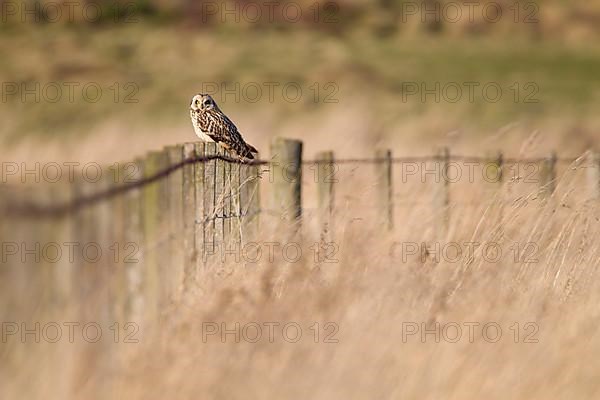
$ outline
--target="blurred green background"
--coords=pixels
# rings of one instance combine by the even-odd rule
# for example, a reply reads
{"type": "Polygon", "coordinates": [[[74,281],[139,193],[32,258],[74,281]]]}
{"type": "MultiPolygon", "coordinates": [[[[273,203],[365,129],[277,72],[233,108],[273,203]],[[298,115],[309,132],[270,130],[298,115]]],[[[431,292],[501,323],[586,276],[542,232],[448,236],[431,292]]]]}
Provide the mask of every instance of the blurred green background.
{"type": "Polygon", "coordinates": [[[390,142],[416,146],[422,141],[428,145],[457,133],[474,144],[506,127],[521,126],[514,147],[536,129],[547,130],[551,145],[572,145],[574,132],[579,139],[574,152],[591,146],[597,138],[600,103],[600,1],[488,1],[467,3],[446,1],[352,1],[336,2],[290,1],[85,1],[64,2],[0,0],[0,80],[2,87],[0,136],[8,148],[24,143],[43,143],[47,140],[73,143],[94,138],[92,147],[122,158],[114,143],[137,146],[142,142],[140,151],[173,141],[194,140],[188,118],[188,103],[193,94],[211,88],[218,103],[250,140],[264,147],[269,137],[281,134],[321,140],[311,148],[340,146],[343,153],[357,153],[357,145],[390,142]],[[490,84],[503,90],[499,101],[486,99],[478,89],[490,84]],[[291,101],[282,88],[301,88],[300,100],[291,101]],[[465,82],[477,83],[474,99],[469,98],[465,82]],[[456,102],[455,87],[464,89],[456,102]],[[421,97],[426,88],[436,93],[421,97]]]}

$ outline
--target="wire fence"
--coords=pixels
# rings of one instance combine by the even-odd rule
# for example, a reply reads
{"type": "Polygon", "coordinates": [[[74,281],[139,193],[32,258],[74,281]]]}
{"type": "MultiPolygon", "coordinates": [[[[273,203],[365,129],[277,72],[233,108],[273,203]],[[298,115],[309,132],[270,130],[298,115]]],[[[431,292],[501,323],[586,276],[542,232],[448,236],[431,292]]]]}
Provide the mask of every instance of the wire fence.
{"type": "MultiPolygon", "coordinates": [[[[6,186],[1,197],[3,217],[0,221],[2,257],[8,259],[7,268],[0,268],[0,275],[7,274],[17,297],[38,280],[52,300],[48,305],[62,304],[93,295],[103,296],[110,309],[109,316],[117,315],[124,319],[155,312],[166,302],[201,285],[203,272],[211,265],[220,265],[219,249],[239,248],[258,236],[262,227],[281,223],[286,229],[297,231],[310,222],[318,226],[323,240],[330,240],[336,219],[343,211],[351,218],[372,223],[380,234],[394,233],[399,207],[406,205],[408,219],[418,217],[431,226],[437,221],[440,231],[446,228],[450,210],[457,200],[451,196],[452,187],[461,185],[443,176],[456,163],[477,163],[500,172],[492,183],[498,188],[510,181],[504,172],[509,163],[536,163],[535,197],[551,199],[560,179],[558,164],[586,162],[586,185],[596,200],[600,198],[600,157],[592,151],[580,157],[560,157],[514,158],[498,154],[488,157],[453,155],[448,148],[430,156],[392,157],[392,150],[377,150],[372,158],[356,159],[337,159],[332,151],[321,152],[312,159],[304,159],[302,141],[277,138],[272,141],[269,160],[241,160],[213,144],[189,143],[169,147],[134,162],[138,167],[128,181],[104,180],[96,183],[79,181],[51,188],[41,185],[33,192],[14,193],[6,186]],[[110,249],[111,258],[98,260],[83,253],[70,260],[55,261],[42,257],[43,268],[28,269],[30,253],[44,253],[44,243],[55,249],[57,243],[95,244],[102,249],[110,249]],[[433,194],[427,202],[396,172],[408,163],[434,164],[441,177],[425,185],[433,194]],[[339,204],[361,197],[364,191],[365,208],[372,214],[363,214],[351,205],[339,204]],[[314,171],[315,181],[309,182],[303,167],[314,171]],[[24,254],[10,262],[16,248],[21,248],[24,254]],[[373,165],[355,172],[352,165],[373,165]],[[416,213],[417,207],[430,208],[429,213],[416,213]],[[350,166],[349,171],[338,170],[338,166],[350,166]],[[347,179],[348,185],[342,185],[341,179],[347,179]]],[[[469,201],[482,202],[482,197],[475,196],[469,201]]],[[[431,173],[432,169],[423,167],[423,173],[431,173]]]]}
{"type": "MultiPolygon", "coordinates": [[[[359,158],[335,159],[335,164],[380,164],[390,162],[395,164],[400,163],[406,163],[425,162],[438,161],[443,156],[426,155],[428,156],[396,157],[390,159],[382,158],[359,158]]],[[[449,161],[454,162],[481,163],[487,163],[492,161],[491,157],[457,155],[451,154],[448,158],[449,161]]],[[[496,157],[506,163],[538,163],[548,159],[548,157],[529,158],[525,157],[504,157],[500,155],[496,157]]],[[[582,157],[557,157],[556,161],[560,163],[572,163],[578,161],[582,157]]],[[[316,159],[312,160],[303,160],[301,164],[315,164],[332,163],[329,160],[316,159]]]]}
{"type": "MultiPolygon", "coordinates": [[[[141,177],[131,182],[113,185],[107,188],[95,188],[93,193],[79,196],[66,202],[57,204],[41,204],[30,201],[11,201],[10,192],[6,193],[7,198],[2,206],[3,214],[13,216],[37,218],[42,217],[62,217],[67,214],[76,212],[82,208],[94,205],[98,203],[154,183],[189,165],[199,164],[217,160],[233,165],[256,166],[267,166],[271,169],[275,162],[271,160],[250,160],[242,159],[226,154],[211,154],[207,155],[193,155],[173,164],[168,165],[146,177],[141,177]]],[[[304,165],[325,165],[370,164],[375,165],[438,162],[448,163],[452,162],[496,164],[501,168],[503,164],[535,163],[551,162],[553,166],[559,163],[571,164],[583,160],[585,156],[575,157],[558,157],[554,154],[548,157],[529,158],[525,157],[505,157],[500,153],[493,157],[455,155],[446,150],[437,155],[405,157],[374,158],[319,159],[292,161],[304,165]]]]}
{"type": "Polygon", "coordinates": [[[187,165],[192,165],[217,160],[233,164],[252,166],[263,165],[267,165],[268,161],[254,160],[244,160],[230,156],[221,154],[214,154],[203,156],[193,156],[182,161],[166,167],[154,173],[150,176],[138,179],[133,182],[126,183],[114,186],[104,190],[99,190],[95,193],[85,196],[78,197],[66,203],[62,204],[45,205],[30,203],[10,203],[4,205],[4,214],[35,217],[52,216],[57,217],[61,217],[66,214],[75,212],[84,207],[90,206],[119,195],[122,195],[132,190],[141,188],[166,178],[174,172],[180,170],[187,165]]]}

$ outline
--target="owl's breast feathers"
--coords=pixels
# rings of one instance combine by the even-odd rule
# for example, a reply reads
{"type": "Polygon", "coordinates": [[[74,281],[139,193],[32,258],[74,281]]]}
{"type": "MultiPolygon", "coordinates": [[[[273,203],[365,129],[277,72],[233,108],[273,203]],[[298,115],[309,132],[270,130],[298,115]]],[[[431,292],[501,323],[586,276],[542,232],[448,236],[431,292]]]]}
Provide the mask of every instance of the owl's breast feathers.
{"type": "Polygon", "coordinates": [[[224,115],[221,113],[208,111],[200,114],[199,123],[200,128],[216,142],[228,142],[235,139],[233,138],[240,135],[236,126],[224,115]]]}
{"type": "Polygon", "coordinates": [[[257,153],[256,149],[252,146],[247,144],[242,137],[234,123],[226,116],[217,111],[212,110],[202,113],[198,117],[198,124],[200,129],[213,140],[236,152],[239,155],[253,160],[252,152],[257,153]]]}

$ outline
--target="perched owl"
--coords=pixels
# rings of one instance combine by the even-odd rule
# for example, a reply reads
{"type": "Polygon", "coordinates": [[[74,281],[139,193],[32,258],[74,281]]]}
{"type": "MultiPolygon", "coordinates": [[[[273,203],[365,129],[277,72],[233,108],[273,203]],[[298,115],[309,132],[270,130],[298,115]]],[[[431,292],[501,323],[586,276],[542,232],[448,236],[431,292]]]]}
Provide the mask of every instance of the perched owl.
{"type": "Polygon", "coordinates": [[[198,94],[193,97],[190,107],[190,115],[196,135],[204,142],[215,142],[222,145],[226,149],[234,152],[241,159],[254,159],[253,153],[259,153],[254,147],[246,143],[235,125],[219,108],[213,98],[207,94],[198,94]]]}

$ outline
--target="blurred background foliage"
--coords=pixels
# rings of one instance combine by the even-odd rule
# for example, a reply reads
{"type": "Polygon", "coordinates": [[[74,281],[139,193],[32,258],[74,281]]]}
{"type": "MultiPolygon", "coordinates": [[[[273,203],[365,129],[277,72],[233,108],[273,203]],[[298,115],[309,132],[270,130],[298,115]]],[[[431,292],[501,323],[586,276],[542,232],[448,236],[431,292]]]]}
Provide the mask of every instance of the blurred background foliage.
{"type": "Polygon", "coordinates": [[[343,131],[348,153],[357,151],[357,142],[369,145],[399,137],[435,140],[459,132],[469,139],[515,124],[525,126],[518,139],[536,129],[550,128],[554,146],[572,142],[573,131],[584,138],[581,147],[595,140],[600,129],[597,111],[600,106],[600,1],[529,1],[499,0],[475,2],[472,17],[465,6],[457,19],[456,5],[465,3],[449,1],[357,1],[234,1],[222,2],[185,0],[31,1],[0,0],[0,81],[24,85],[72,82],[98,84],[105,90],[101,100],[93,103],[83,101],[81,94],[69,102],[63,95],[58,102],[23,100],[20,94],[6,96],[0,105],[0,137],[10,144],[23,138],[87,137],[102,134],[154,137],[156,145],[192,138],[187,113],[188,100],[206,84],[217,85],[221,91],[237,91],[237,95],[217,96],[224,110],[262,147],[273,134],[305,137],[330,135],[332,130],[343,131]],[[474,82],[499,84],[505,92],[500,101],[467,100],[465,95],[457,102],[406,95],[407,82],[430,87],[454,83],[474,82]],[[271,102],[265,89],[256,103],[242,94],[253,83],[265,88],[265,82],[296,83],[304,89],[300,102],[286,101],[279,91],[271,102]],[[125,96],[132,94],[136,102],[123,102],[125,96]],[[535,102],[524,101],[533,92],[535,102]],[[120,91],[117,97],[112,89],[116,84],[120,91]],[[335,102],[323,101],[331,94],[335,102]],[[440,11],[428,14],[425,9],[440,11]]]}
{"type": "Polygon", "coordinates": [[[474,2],[447,0],[357,0],[335,1],[293,0],[262,1],[246,0],[215,1],[207,0],[30,0],[0,0],[4,16],[2,28],[18,25],[24,20],[30,24],[56,22],[67,24],[105,25],[117,22],[137,22],[142,19],[156,23],[175,24],[202,29],[212,29],[218,26],[239,29],[270,29],[285,30],[302,28],[318,29],[337,34],[356,30],[358,27],[380,36],[392,35],[400,31],[406,33],[418,30],[441,34],[456,34],[468,36],[476,36],[500,33],[526,35],[540,39],[579,39],[596,37],[600,31],[600,1],[566,0],[486,0],[474,2]],[[73,9],[73,18],[56,18],[57,7],[66,16],[73,9]],[[442,10],[437,16],[426,10],[442,10]],[[462,13],[462,17],[456,19],[457,13],[462,13]],[[467,13],[472,13],[468,19],[467,13]]]}

